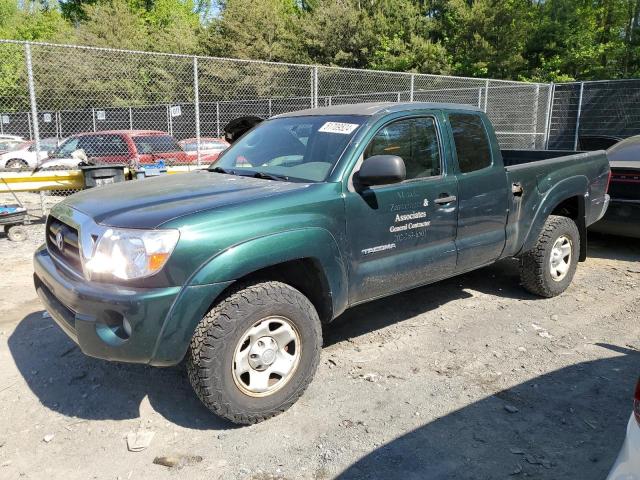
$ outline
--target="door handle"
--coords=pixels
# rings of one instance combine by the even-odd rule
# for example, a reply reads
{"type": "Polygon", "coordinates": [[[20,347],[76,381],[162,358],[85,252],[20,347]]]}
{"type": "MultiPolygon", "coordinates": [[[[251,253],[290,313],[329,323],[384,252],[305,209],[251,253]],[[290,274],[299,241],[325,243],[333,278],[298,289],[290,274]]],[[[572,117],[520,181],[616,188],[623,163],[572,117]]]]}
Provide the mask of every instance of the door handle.
{"type": "Polygon", "coordinates": [[[455,196],[446,196],[444,197],[440,197],[434,200],[434,203],[439,204],[447,204],[455,202],[458,198],[455,196]]]}

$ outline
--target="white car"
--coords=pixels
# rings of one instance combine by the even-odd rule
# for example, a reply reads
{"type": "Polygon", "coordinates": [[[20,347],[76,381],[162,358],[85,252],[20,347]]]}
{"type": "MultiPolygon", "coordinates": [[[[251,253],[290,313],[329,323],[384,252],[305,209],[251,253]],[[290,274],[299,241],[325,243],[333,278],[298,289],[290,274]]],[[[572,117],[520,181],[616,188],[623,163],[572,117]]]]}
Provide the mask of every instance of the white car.
{"type": "Polygon", "coordinates": [[[25,141],[22,137],[13,135],[0,134],[0,153],[4,153],[4,152],[12,150],[21,144],[25,142],[25,141]]]}
{"type": "MultiPolygon", "coordinates": [[[[15,168],[27,168],[34,169],[38,164],[38,157],[34,141],[29,141],[1,155],[0,156],[0,168],[14,169],[15,168]]],[[[49,153],[57,148],[59,142],[57,138],[45,138],[40,141],[40,163],[46,159],[49,153]]]]}
{"type": "Polygon", "coordinates": [[[629,421],[625,440],[617,459],[606,480],[640,480],[640,378],[635,391],[633,412],[629,421]]]}

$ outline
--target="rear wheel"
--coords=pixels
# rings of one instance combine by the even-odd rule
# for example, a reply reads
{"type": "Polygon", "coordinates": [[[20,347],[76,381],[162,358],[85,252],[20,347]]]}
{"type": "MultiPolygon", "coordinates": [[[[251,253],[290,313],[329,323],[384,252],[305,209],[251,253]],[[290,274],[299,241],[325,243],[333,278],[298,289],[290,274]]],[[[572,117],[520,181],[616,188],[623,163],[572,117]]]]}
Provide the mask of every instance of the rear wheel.
{"type": "Polygon", "coordinates": [[[24,169],[29,167],[27,162],[23,160],[19,159],[11,159],[6,162],[5,167],[8,169],[24,169]]]}
{"type": "Polygon", "coordinates": [[[547,220],[539,236],[535,247],[521,256],[520,261],[520,276],[523,286],[532,293],[544,297],[551,297],[556,296],[564,292],[571,282],[575,273],[580,252],[580,238],[578,229],[574,221],[567,217],[551,215],[547,220]]]}
{"type": "Polygon", "coordinates": [[[274,416],[288,409],[302,394],[312,379],[318,364],[322,342],[321,325],[316,311],[311,303],[301,292],[282,282],[262,282],[239,288],[218,304],[202,319],[193,336],[187,360],[187,369],[190,381],[198,397],[211,411],[235,423],[252,424],[274,416]]]}

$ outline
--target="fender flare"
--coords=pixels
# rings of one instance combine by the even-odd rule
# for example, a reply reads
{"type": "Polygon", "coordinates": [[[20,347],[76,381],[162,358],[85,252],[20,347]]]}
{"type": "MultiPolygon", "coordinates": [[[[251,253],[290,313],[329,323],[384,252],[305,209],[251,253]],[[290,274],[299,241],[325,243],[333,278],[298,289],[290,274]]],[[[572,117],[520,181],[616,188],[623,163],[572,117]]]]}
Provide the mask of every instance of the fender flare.
{"type": "Polygon", "coordinates": [[[535,213],[521,249],[519,253],[524,253],[534,248],[538,237],[547,219],[556,207],[566,200],[574,197],[578,197],[578,217],[576,221],[580,236],[580,262],[586,259],[587,242],[586,223],[585,218],[586,204],[585,193],[588,192],[588,179],[584,176],[575,176],[562,180],[546,191],[545,179],[538,179],[537,186],[538,190],[544,195],[535,213]]]}
{"type": "Polygon", "coordinates": [[[317,263],[326,279],[333,312],[341,313],[346,307],[348,295],[347,267],[333,235],[326,229],[319,227],[309,227],[276,233],[251,239],[229,247],[206,261],[192,276],[186,284],[191,285],[201,285],[234,281],[262,269],[275,266],[285,262],[303,259],[311,259],[317,263]]]}
{"type": "Polygon", "coordinates": [[[292,260],[311,259],[321,268],[329,290],[328,292],[334,317],[346,309],[348,298],[347,269],[334,238],[328,230],[318,227],[310,227],[277,233],[248,240],[225,249],[207,260],[188,280],[174,303],[157,339],[151,361],[152,365],[174,365],[183,359],[196,326],[213,303],[237,280],[254,272],[292,260]]]}

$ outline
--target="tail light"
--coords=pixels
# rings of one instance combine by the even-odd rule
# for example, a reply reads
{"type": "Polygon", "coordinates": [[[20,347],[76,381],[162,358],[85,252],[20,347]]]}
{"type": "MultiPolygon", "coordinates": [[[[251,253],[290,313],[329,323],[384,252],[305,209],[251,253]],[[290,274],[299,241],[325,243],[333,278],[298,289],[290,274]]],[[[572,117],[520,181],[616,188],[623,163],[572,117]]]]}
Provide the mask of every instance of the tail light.
{"type": "Polygon", "coordinates": [[[633,409],[634,414],[636,421],[640,427],[640,377],[636,386],[634,398],[633,409]]]}
{"type": "Polygon", "coordinates": [[[640,427],[640,378],[636,386],[634,400],[634,407],[633,409],[636,421],[640,427]]]}

